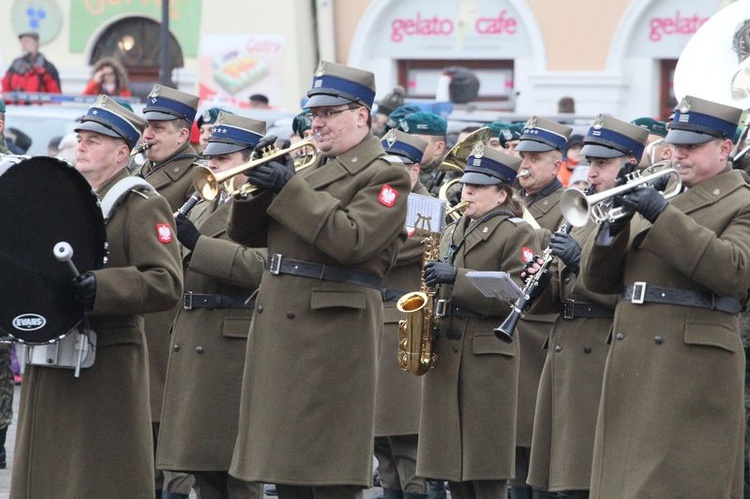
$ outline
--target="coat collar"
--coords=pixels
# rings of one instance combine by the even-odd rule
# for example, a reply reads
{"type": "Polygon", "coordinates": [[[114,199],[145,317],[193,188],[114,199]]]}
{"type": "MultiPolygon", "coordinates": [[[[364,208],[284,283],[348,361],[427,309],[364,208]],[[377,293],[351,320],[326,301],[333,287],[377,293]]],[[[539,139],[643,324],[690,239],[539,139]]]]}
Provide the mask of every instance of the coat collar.
{"type": "Polygon", "coordinates": [[[348,151],[334,158],[329,158],[325,164],[321,163],[310,167],[309,171],[303,170],[302,173],[307,181],[315,188],[321,188],[334,182],[346,176],[354,175],[362,170],[366,167],[375,159],[386,154],[385,153],[378,138],[369,133],[359,144],[348,151]]]}
{"type": "Polygon", "coordinates": [[[673,198],[670,202],[677,208],[685,213],[689,213],[710,205],[716,202],[730,193],[747,185],[742,175],[742,173],[736,170],[730,170],[708,179],[673,198]]]}

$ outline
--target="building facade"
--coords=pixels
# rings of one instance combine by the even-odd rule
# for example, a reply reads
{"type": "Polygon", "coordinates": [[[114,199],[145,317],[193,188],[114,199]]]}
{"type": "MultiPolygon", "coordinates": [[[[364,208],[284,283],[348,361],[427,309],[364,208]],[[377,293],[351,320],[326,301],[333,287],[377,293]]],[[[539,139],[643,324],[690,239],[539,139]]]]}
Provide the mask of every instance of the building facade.
{"type": "MultiPolygon", "coordinates": [[[[184,90],[199,93],[203,99],[228,100],[240,106],[250,93],[265,93],[275,107],[298,110],[319,58],[371,69],[377,77],[378,97],[385,95],[397,84],[405,87],[409,99],[435,99],[443,69],[453,66],[466,67],[476,74],[481,83],[474,107],[525,114],[555,114],[560,97],[573,97],[578,115],[591,115],[604,111],[627,120],[641,115],[665,118],[674,106],[673,77],[677,61],[691,36],[715,13],[732,0],[550,0],[288,0],[235,2],[230,0],[169,0],[171,81],[184,90]]],[[[159,76],[161,0],[11,0],[0,5],[5,11],[6,29],[0,32],[0,71],[19,55],[18,33],[32,29],[40,31],[42,52],[59,68],[65,93],[79,93],[91,75],[91,67],[100,56],[118,56],[128,67],[136,94],[142,96],[159,76]]]]}

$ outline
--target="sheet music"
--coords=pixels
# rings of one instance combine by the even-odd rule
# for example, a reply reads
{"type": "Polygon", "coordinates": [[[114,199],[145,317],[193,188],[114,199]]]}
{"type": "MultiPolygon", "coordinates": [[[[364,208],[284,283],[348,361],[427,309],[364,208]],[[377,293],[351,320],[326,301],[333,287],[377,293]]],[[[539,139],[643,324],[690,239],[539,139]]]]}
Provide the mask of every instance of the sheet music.
{"type": "Polygon", "coordinates": [[[469,271],[466,275],[472,284],[485,296],[489,298],[500,298],[512,302],[523,296],[523,291],[510,277],[508,273],[501,271],[469,271]]]}
{"type": "Polygon", "coordinates": [[[445,227],[445,222],[446,202],[442,200],[429,196],[412,193],[408,197],[408,206],[407,210],[406,226],[411,229],[420,229],[429,232],[442,233],[445,227]]]}

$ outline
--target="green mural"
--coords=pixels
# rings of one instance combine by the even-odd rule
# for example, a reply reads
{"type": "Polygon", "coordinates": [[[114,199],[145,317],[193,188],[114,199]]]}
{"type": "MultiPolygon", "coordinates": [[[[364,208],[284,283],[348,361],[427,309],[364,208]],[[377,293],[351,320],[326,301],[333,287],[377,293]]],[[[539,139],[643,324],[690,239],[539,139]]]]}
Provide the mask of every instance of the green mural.
{"type": "MultiPolygon", "coordinates": [[[[70,13],[70,52],[75,53],[83,53],[92,36],[99,33],[102,27],[125,17],[136,16],[147,17],[160,23],[161,18],[162,0],[71,0],[70,13]]],[[[181,46],[184,55],[196,57],[198,53],[201,11],[201,0],[169,0],[169,29],[181,46]]]]}

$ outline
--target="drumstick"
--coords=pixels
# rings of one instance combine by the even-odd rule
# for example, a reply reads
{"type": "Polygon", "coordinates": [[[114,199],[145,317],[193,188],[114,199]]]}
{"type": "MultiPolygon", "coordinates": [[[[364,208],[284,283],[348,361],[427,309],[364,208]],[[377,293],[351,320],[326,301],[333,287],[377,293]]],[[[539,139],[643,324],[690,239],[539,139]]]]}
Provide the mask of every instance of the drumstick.
{"type": "Polygon", "coordinates": [[[54,254],[57,259],[62,262],[66,262],[70,268],[74,276],[74,277],[78,277],[80,274],[76,266],[72,261],[73,251],[72,246],[67,242],[63,241],[56,244],[53,249],[54,254]]]}

